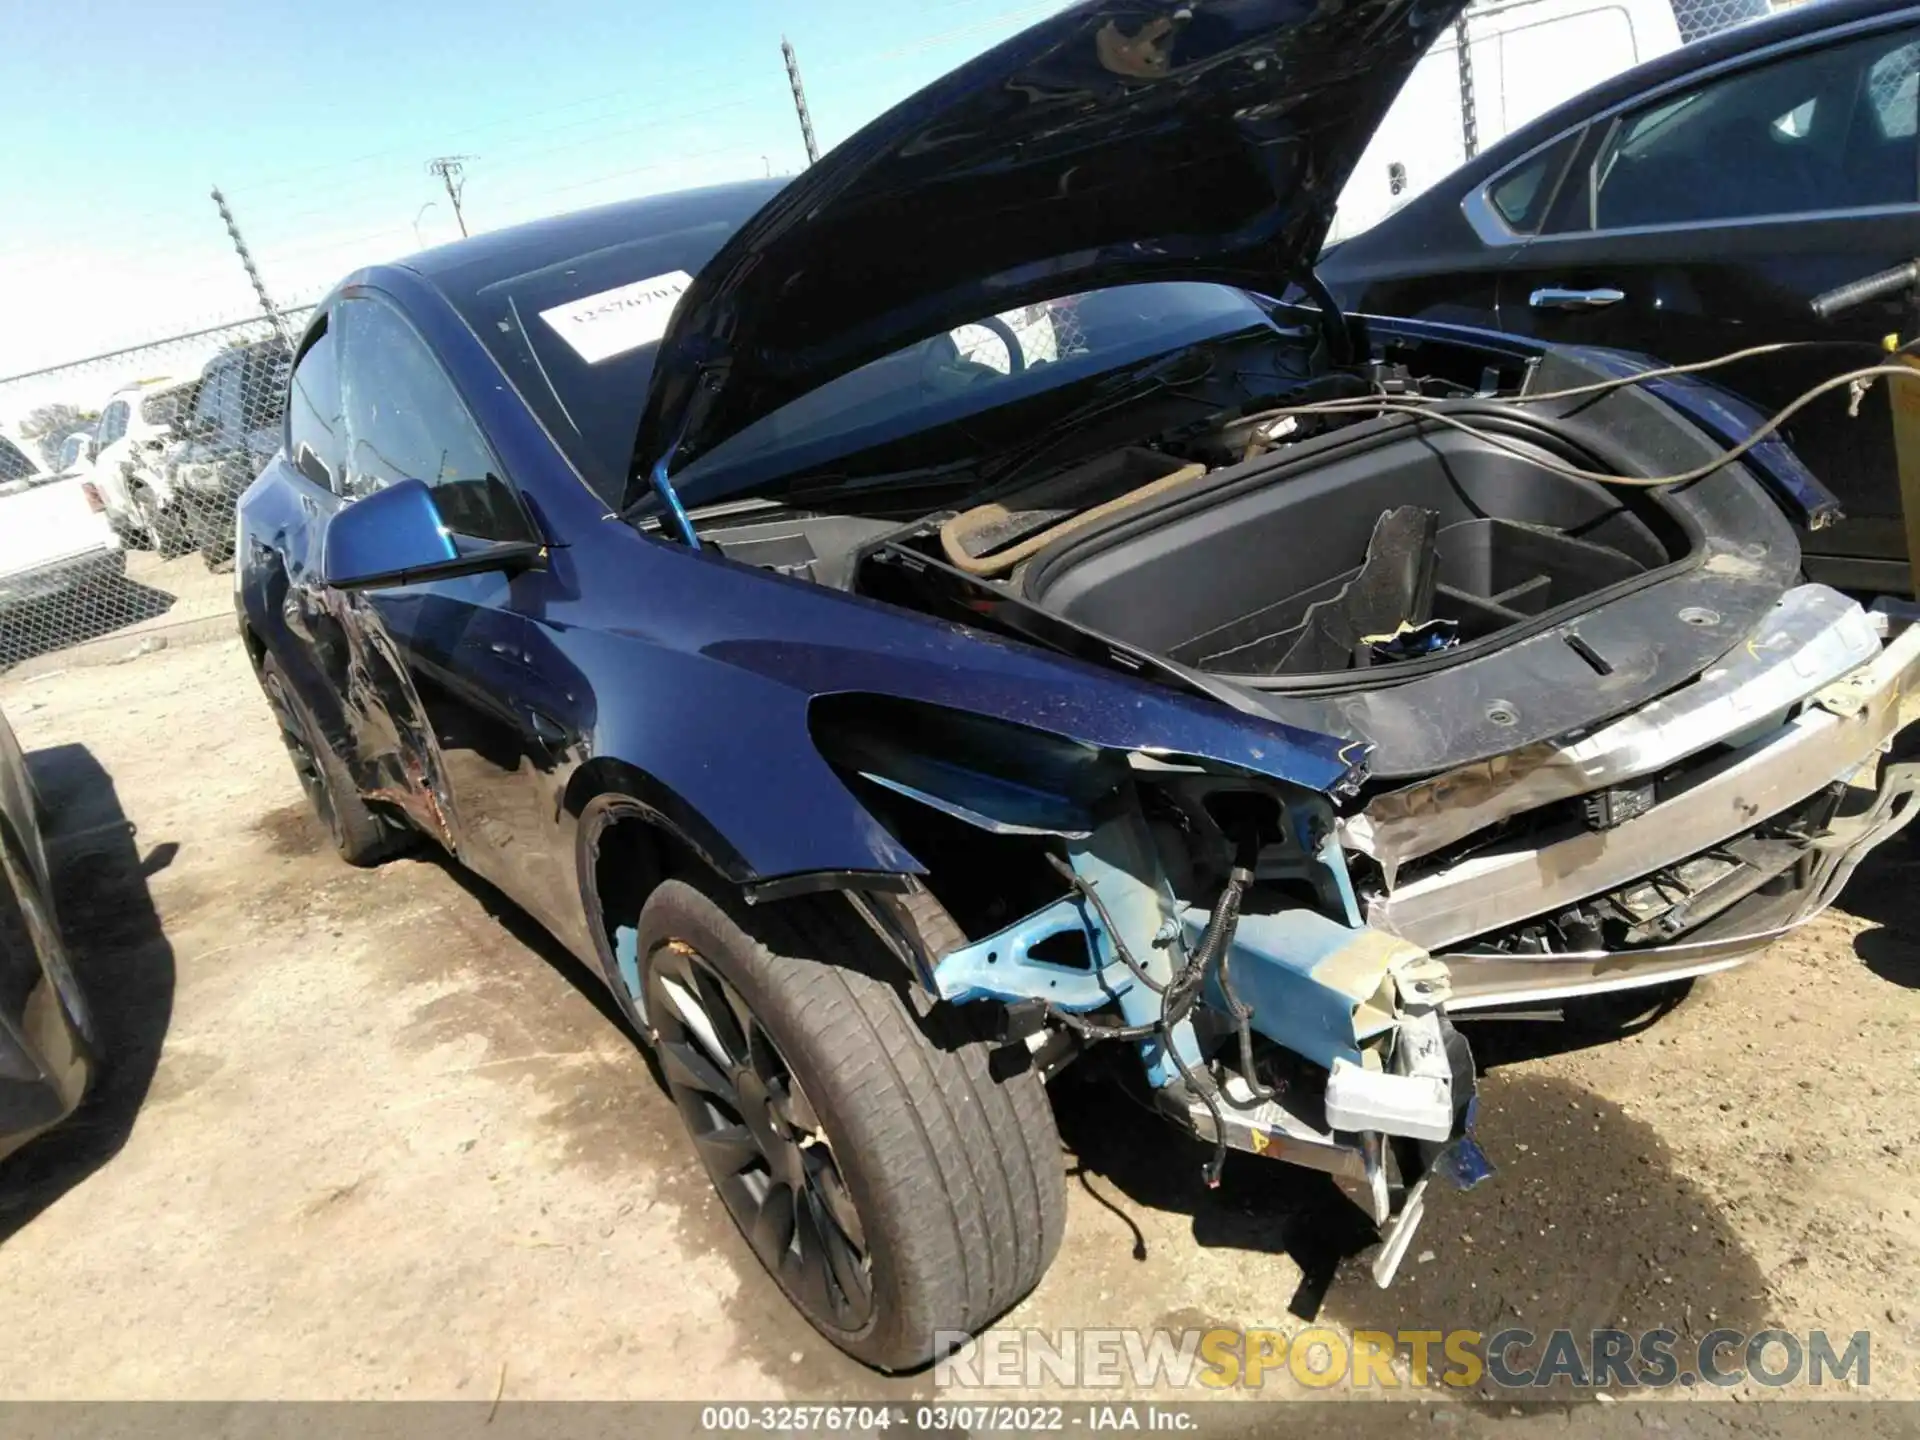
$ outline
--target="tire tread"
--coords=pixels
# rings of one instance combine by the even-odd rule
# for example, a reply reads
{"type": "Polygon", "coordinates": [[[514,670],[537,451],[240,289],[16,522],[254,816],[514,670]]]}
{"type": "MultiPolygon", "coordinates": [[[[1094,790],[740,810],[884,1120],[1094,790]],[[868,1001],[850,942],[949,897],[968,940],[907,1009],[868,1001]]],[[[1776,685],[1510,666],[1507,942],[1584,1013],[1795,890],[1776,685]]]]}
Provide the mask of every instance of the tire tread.
{"type": "MultiPolygon", "coordinates": [[[[699,887],[683,878],[661,882],[640,919],[642,953],[651,954],[669,938],[685,939],[727,972],[768,1026],[814,1103],[861,1209],[874,1260],[876,1311],[866,1330],[851,1336],[814,1322],[841,1347],[881,1369],[908,1369],[932,1359],[935,1330],[978,1331],[1030,1291],[1055,1257],[1064,1231],[1065,1194],[1058,1136],[1042,1083],[1030,1070],[996,1078],[987,1045],[973,1036],[951,1006],[911,1004],[898,968],[852,908],[833,895],[750,909],[716,885],[699,887]]],[[[952,921],[927,909],[923,939],[952,921]]]]}

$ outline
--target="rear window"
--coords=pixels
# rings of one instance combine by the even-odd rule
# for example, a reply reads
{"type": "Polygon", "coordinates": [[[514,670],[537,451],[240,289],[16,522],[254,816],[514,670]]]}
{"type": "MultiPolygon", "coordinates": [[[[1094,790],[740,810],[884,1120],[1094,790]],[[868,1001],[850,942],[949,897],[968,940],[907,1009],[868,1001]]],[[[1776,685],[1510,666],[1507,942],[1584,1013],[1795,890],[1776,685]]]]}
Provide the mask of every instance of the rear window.
{"type": "Polygon", "coordinates": [[[32,477],[37,473],[37,468],[25,453],[4,437],[0,437],[0,483],[22,480],[32,477]]]}

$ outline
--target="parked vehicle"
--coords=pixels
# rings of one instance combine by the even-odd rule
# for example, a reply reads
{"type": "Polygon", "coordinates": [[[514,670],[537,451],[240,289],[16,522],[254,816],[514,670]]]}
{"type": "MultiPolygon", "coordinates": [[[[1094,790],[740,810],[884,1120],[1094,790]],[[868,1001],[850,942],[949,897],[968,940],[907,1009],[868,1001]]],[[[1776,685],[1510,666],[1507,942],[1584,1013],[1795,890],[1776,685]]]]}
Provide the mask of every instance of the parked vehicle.
{"type": "Polygon", "coordinates": [[[1038,1281],[1065,1219],[1057,1139],[1040,1082],[1089,1045],[1116,1047],[1160,1112],[1225,1149],[1332,1171],[1385,1233],[1374,1276],[1390,1280],[1436,1173],[1467,1184],[1487,1173],[1471,1135],[1474,1066],[1449,1014],[1638,987],[1729,965],[1828,902],[1859,856],[1907,818],[1920,776],[1879,762],[1920,672],[1920,628],[1884,640],[1855,602],[1801,580],[1796,527],[1832,501],[1783,445],[1727,459],[1755,417],[1707,385],[1648,389],[1631,357],[1265,299],[1310,276],[1335,193],[1398,86],[1453,15],[1412,0],[1306,11],[1286,0],[1089,1],[1053,15],[888,112],[794,179],[658,196],[488,234],[353,275],[320,304],[296,351],[283,447],[239,504],[238,624],[301,781],[344,858],[368,864],[418,830],[514,898],[597,971],[650,1046],[729,1213],[795,1305],[833,1342],[879,1367],[925,1362],[939,1331],[981,1327],[1038,1281]]]}
{"type": "Polygon", "coordinates": [[[194,400],[196,381],[156,376],[116,391],[102,409],[93,450],[92,480],[105,503],[110,522],[124,544],[153,549],[168,557],[182,553],[192,544],[172,483],[161,460],[177,435],[175,423],[194,400]]]}
{"type": "MultiPolygon", "coordinates": [[[[1920,8],[1884,0],[1832,0],[1791,10],[1700,42],[1617,77],[1520,130],[1392,217],[1322,256],[1320,276],[1347,308],[1500,328],[1554,343],[1624,347],[1690,363],[1767,342],[1818,342],[1730,366],[1715,377],[1770,412],[1836,371],[1869,361],[1883,334],[1914,330],[1906,301],[1894,297],[1821,320],[1809,308],[1818,293],[1920,255],[1920,96],[1920,8]]],[[[1840,392],[1801,411],[1784,433],[1795,451],[1840,500],[1846,517],[1801,539],[1809,576],[1842,587],[1902,593],[1910,587],[1885,385],[1874,386],[1860,403],[1840,392]]]]}
{"type": "Polygon", "coordinates": [[[0,436],[0,654],[6,650],[4,631],[9,623],[8,610],[28,602],[93,591],[119,583],[125,572],[125,553],[94,480],[75,475],[48,475],[25,449],[0,436]]]}
{"type": "Polygon", "coordinates": [[[288,353],[278,337],[223,351],[206,365],[200,377],[191,409],[182,421],[184,438],[170,458],[173,486],[190,541],[212,569],[226,562],[233,554],[235,504],[242,493],[279,446],[287,389],[288,353]]]}
{"type": "Polygon", "coordinates": [[[72,1114],[83,1098],[99,1063],[100,1051],[90,1009],[69,962],[59,928],[33,784],[15,736],[4,715],[0,713],[0,1157],[72,1114]]]}
{"type": "MultiPolygon", "coordinates": [[[[1468,159],[1468,135],[1483,149],[1588,87],[1677,48],[1683,39],[1671,0],[1498,0],[1470,6],[1463,16],[1468,38],[1467,63],[1463,67],[1456,27],[1445,32],[1418,64],[1371,138],[1340,196],[1329,244],[1360,232],[1409,202],[1468,159]]],[[[1767,13],[1764,0],[1751,0],[1761,14],[1767,13]]]]}

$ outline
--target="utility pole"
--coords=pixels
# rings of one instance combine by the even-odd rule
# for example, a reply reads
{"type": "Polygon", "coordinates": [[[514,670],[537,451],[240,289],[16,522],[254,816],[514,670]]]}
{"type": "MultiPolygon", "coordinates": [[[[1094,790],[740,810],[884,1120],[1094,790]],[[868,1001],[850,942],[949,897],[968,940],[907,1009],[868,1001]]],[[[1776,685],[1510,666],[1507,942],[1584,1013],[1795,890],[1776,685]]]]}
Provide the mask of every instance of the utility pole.
{"type": "Polygon", "coordinates": [[[1468,20],[1464,9],[1454,22],[1464,158],[1469,161],[1475,158],[1478,151],[1476,106],[1468,20]]]}
{"type": "Polygon", "coordinates": [[[464,161],[477,157],[469,155],[452,155],[437,157],[429,161],[427,166],[428,172],[442,180],[448,194],[462,237],[468,236],[461,205],[461,199],[464,189],[464,161]]]}
{"type": "Polygon", "coordinates": [[[240,232],[232,212],[220,188],[216,184],[211,191],[211,196],[225,225],[237,254],[254,288],[261,307],[278,336],[289,352],[293,350],[293,340],[281,315],[271,300],[260,273],[240,232]]]}
{"type": "Polygon", "coordinates": [[[796,55],[790,42],[783,34],[781,47],[797,115],[802,133],[809,166],[818,161],[818,151],[805,96],[804,88],[796,55]]]}

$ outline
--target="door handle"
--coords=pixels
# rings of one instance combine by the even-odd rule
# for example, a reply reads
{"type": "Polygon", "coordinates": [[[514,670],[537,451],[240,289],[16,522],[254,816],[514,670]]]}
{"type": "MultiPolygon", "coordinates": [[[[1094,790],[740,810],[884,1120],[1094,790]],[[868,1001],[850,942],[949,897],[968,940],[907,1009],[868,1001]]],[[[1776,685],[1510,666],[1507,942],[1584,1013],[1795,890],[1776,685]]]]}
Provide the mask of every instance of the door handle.
{"type": "Polygon", "coordinates": [[[1600,309],[1617,303],[1625,298],[1625,291],[1610,287],[1599,287],[1586,289],[1543,287],[1532,292],[1529,301],[1531,308],[1576,311],[1600,309]]]}
{"type": "Polygon", "coordinates": [[[536,740],[550,751],[557,751],[565,747],[569,739],[569,734],[566,728],[550,716],[532,706],[522,706],[519,711],[527,729],[536,740]]]}

